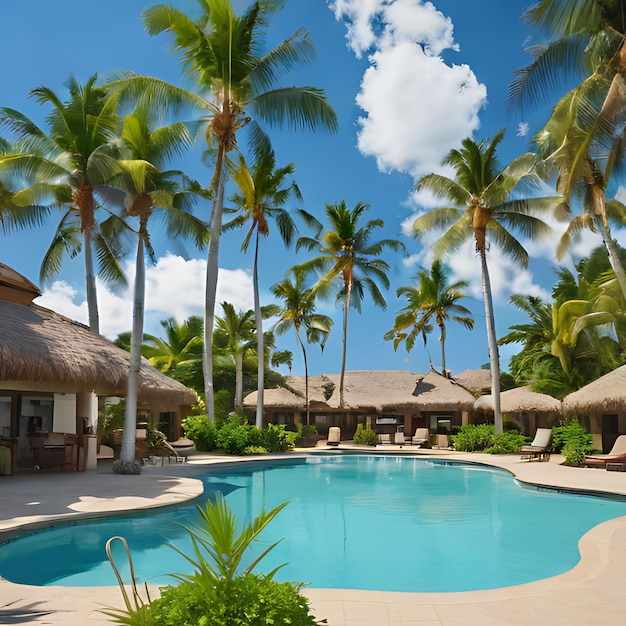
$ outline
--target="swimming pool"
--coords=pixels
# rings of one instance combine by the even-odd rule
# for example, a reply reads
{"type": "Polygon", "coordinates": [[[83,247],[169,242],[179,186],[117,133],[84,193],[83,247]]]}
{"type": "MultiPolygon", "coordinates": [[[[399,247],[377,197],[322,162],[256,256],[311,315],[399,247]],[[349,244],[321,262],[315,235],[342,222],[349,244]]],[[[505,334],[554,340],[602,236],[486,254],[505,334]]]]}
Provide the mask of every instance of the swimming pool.
{"type": "MultiPolygon", "coordinates": [[[[240,519],[248,519],[289,499],[290,503],[261,535],[264,546],[284,537],[284,541],[261,563],[264,571],[287,562],[276,578],[310,583],[315,587],[347,588],[389,591],[464,591],[502,587],[556,575],[574,567],[579,558],[577,542],[584,533],[597,524],[626,513],[626,501],[524,489],[508,472],[472,464],[391,456],[334,456],[247,464],[216,470],[204,477],[206,498],[221,491],[240,519]]],[[[22,584],[78,586],[116,584],[103,546],[112,535],[122,535],[129,541],[139,579],[158,584],[173,582],[166,574],[188,571],[187,563],[165,543],[169,541],[184,549],[190,549],[187,535],[178,524],[193,524],[196,506],[187,506],[161,513],[149,513],[82,522],[27,534],[0,547],[0,576],[22,584]]]]}

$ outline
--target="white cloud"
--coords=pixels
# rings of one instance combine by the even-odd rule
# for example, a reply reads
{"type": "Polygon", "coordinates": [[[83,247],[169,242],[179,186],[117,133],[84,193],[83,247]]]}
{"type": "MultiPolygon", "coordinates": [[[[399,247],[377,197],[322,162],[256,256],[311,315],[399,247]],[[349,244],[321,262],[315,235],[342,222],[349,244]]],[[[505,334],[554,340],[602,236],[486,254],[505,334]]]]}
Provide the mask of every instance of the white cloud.
{"type": "Polygon", "coordinates": [[[518,136],[523,137],[527,136],[527,135],[529,131],[529,124],[525,122],[521,122],[518,124],[517,135],[518,136]]]}
{"type": "MultiPolygon", "coordinates": [[[[172,317],[181,322],[192,315],[204,316],[206,261],[197,259],[187,260],[171,254],[167,254],[146,270],[145,332],[160,335],[160,321],[172,317]]],[[[97,280],[97,286],[101,333],[112,340],[120,333],[129,331],[132,325],[132,289],[135,271],[134,263],[128,262],[124,268],[129,281],[129,287],[117,293],[110,292],[97,280]]],[[[87,303],[74,287],[62,281],[57,281],[37,300],[37,304],[52,309],[61,314],[86,324],[88,323],[87,303]]],[[[253,307],[252,281],[249,273],[242,269],[222,269],[218,273],[217,302],[229,301],[238,310],[247,310],[253,307]]],[[[219,304],[215,314],[221,315],[219,304]]]]}
{"type": "Polygon", "coordinates": [[[336,17],[346,22],[349,44],[357,56],[369,50],[370,67],[365,72],[356,102],[366,114],[359,119],[358,146],[363,155],[376,157],[379,170],[387,172],[393,170],[410,173],[415,178],[440,168],[441,161],[446,154],[479,127],[478,113],[486,102],[486,90],[467,65],[447,65],[439,55],[445,50],[457,50],[451,21],[435,8],[432,3],[419,0],[337,0],[330,3],[336,17]]]}

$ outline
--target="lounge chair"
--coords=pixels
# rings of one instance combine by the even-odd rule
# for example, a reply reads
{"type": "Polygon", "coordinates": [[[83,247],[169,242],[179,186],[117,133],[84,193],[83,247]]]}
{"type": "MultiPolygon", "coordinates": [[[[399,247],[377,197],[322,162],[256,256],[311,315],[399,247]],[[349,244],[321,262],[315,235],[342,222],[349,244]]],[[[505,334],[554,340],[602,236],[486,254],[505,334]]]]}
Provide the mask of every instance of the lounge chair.
{"type": "Polygon", "coordinates": [[[337,446],[340,442],[340,427],[334,426],[329,428],[327,443],[327,445],[332,445],[337,446]]]}
{"type": "Polygon", "coordinates": [[[626,435],[619,435],[615,441],[611,450],[608,454],[592,455],[586,456],[582,464],[586,467],[595,467],[606,468],[608,463],[626,463],[626,435]]]}
{"type": "Polygon", "coordinates": [[[395,433],[394,434],[394,444],[402,447],[406,442],[405,436],[403,432],[397,432],[395,433]]]}
{"type": "Polygon", "coordinates": [[[382,445],[385,444],[391,444],[391,435],[387,433],[382,433],[378,434],[378,443],[382,445]]]}
{"type": "Polygon", "coordinates": [[[535,436],[531,444],[522,446],[521,451],[521,459],[527,458],[530,461],[534,459],[537,459],[541,461],[549,460],[552,441],[552,428],[538,428],[536,431],[535,436]]]}
{"type": "Polygon", "coordinates": [[[424,447],[425,445],[429,443],[429,428],[417,428],[414,435],[411,440],[411,443],[420,447],[424,447]]]}

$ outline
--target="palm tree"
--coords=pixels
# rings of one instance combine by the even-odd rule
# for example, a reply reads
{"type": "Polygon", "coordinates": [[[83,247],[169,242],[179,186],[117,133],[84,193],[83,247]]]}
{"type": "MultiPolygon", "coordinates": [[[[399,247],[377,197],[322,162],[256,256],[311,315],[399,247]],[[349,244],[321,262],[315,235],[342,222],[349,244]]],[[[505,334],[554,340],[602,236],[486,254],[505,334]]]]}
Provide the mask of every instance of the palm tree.
{"type": "Polygon", "coordinates": [[[385,239],[376,242],[371,241],[373,231],[384,226],[383,220],[379,219],[370,220],[362,226],[358,223],[365,211],[369,209],[369,205],[359,202],[351,211],[346,207],[345,200],[333,205],[326,205],[325,212],[331,227],[320,237],[323,226],[317,219],[303,211],[299,211],[307,223],[317,228],[317,234],[314,238],[302,237],[297,241],[296,252],[302,248],[319,252],[320,256],[298,265],[305,272],[318,272],[323,274],[312,288],[314,293],[324,297],[334,290],[337,294],[337,299],[343,301],[344,312],[343,321],[343,348],[340,381],[340,406],[344,405],[344,384],[347,350],[347,338],[348,312],[351,305],[360,312],[365,288],[376,305],[386,310],[386,303],[376,281],[380,282],[386,288],[390,287],[387,272],[390,268],[389,264],[378,257],[386,247],[395,251],[404,249],[403,244],[397,240],[385,239]]]}
{"type": "Polygon", "coordinates": [[[434,229],[446,228],[446,233],[432,246],[437,257],[457,249],[466,241],[472,237],[481,262],[482,287],[484,303],[492,382],[491,391],[494,402],[494,421],[496,434],[502,433],[503,429],[500,405],[500,371],[491,288],[487,259],[487,252],[490,240],[500,246],[505,253],[525,268],[528,263],[528,254],[522,245],[508,230],[513,228],[528,237],[535,238],[549,233],[551,229],[542,221],[529,213],[533,209],[542,209],[554,202],[551,198],[517,199],[511,195],[521,181],[530,178],[534,164],[534,156],[529,154],[521,155],[501,171],[496,156],[496,147],[504,137],[504,131],[499,131],[491,142],[485,140],[478,144],[470,138],[463,140],[461,149],[452,149],[442,163],[452,167],[455,173],[455,179],[433,173],[422,177],[417,184],[417,190],[429,189],[438,198],[450,200],[453,206],[434,209],[417,218],[413,225],[415,236],[420,237],[434,229]]]}
{"type": "MultiPolygon", "coordinates": [[[[222,302],[223,317],[216,317],[216,344],[224,344],[235,364],[236,379],[235,392],[235,411],[241,411],[243,404],[243,365],[245,353],[256,344],[256,327],[254,310],[236,312],[234,306],[227,302],[222,302]]],[[[263,362],[263,357],[258,359],[263,362]]]]}
{"type": "Polygon", "coordinates": [[[51,90],[45,87],[34,89],[31,93],[40,104],[51,104],[53,108],[48,117],[49,135],[28,118],[14,109],[0,107],[0,122],[17,135],[23,152],[2,158],[2,169],[11,169],[67,186],[69,194],[57,196],[54,203],[65,209],[50,247],[44,256],[40,279],[43,284],[60,270],[63,254],[67,253],[72,257],[83,250],[85,261],[86,287],[90,330],[99,333],[99,322],[93,254],[95,250],[99,268],[98,277],[113,284],[125,284],[124,276],[118,261],[122,254],[119,235],[120,221],[114,216],[101,223],[96,218],[96,209],[101,208],[95,196],[96,186],[105,184],[118,169],[117,156],[111,141],[119,130],[119,118],[116,112],[118,102],[117,97],[108,95],[104,88],[96,86],[97,76],[93,75],[82,85],[72,76],[68,82],[69,100],[64,102],[51,90]]]}
{"type": "Polygon", "coordinates": [[[470,309],[458,304],[458,300],[466,297],[462,290],[469,285],[466,281],[458,281],[449,285],[447,268],[438,259],[433,262],[430,273],[424,269],[418,272],[415,278],[420,287],[404,286],[397,290],[398,297],[405,296],[407,303],[396,318],[394,327],[384,335],[384,340],[394,340],[394,351],[403,341],[408,353],[413,347],[417,336],[421,334],[426,346],[426,336],[432,329],[432,318],[440,329],[440,335],[442,366],[442,376],[447,376],[445,353],[446,327],[446,320],[450,319],[472,330],[474,323],[470,309]]]}
{"type": "Polygon", "coordinates": [[[145,250],[151,258],[153,255],[148,224],[154,212],[163,212],[168,237],[191,236],[199,249],[206,244],[208,234],[206,225],[192,216],[189,210],[194,198],[185,188],[187,182],[180,172],[166,171],[162,169],[171,156],[182,153],[190,144],[190,136],[185,125],[180,123],[153,129],[153,121],[144,109],[138,109],[133,113],[124,117],[119,150],[123,158],[119,162],[121,173],[111,181],[125,193],[124,207],[129,218],[138,218],[137,244],[129,373],[120,461],[121,470],[135,458],[135,444],[138,380],[141,363],[141,351],[143,336],[145,291],[145,250]]]}
{"type": "Polygon", "coordinates": [[[623,2],[607,2],[603,0],[578,0],[574,2],[564,2],[560,0],[542,0],[524,11],[522,18],[545,39],[527,49],[534,58],[531,64],[515,72],[509,91],[509,98],[511,102],[520,106],[537,104],[547,96],[557,94],[559,89],[574,82],[580,82],[578,93],[582,100],[601,98],[602,102],[598,122],[613,123],[624,110],[626,79],[626,49],[625,45],[626,19],[623,2]]]}
{"type": "Polygon", "coordinates": [[[278,82],[283,72],[314,58],[314,47],[306,31],[301,29],[267,53],[261,54],[261,45],[268,18],[278,9],[278,3],[254,2],[241,16],[235,15],[230,0],[199,0],[201,16],[195,21],[178,9],[161,4],[150,7],[143,15],[145,25],[151,35],[169,33],[173,38],[173,47],[181,56],[186,75],[196,81],[203,97],[190,98],[190,93],[149,77],[128,77],[123,83],[145,98],[154,106],[160,105],[171,106],[170,95],[176,100],[195,101],[204,111],[208,122],[207,139],[210,148],[214,148],[215,164],[211,185],[213,204],[210,223],[210,237],[207,267],[204,364],[206,397],[209,418],[214,419],[213,397],[212,336],[215,313],[219,247],[222,224],[225,179],[224,160],[227,154],[236,147],[238,132],[246,126],[250,127],[253,144],[260,136],[259,121],[274,126],[287,122],[291,129],[311,129],[326,128],[334,131],[337,127],[336,117],[322,90],[314,87],[281,87],[278,82]]]}
{"type": "MultiPolygon", "coordinates": [[[[253,286],[254,298],[254,308],[257,332],[257,354],[264,355],[262,318],[259,291],[259,246],[260,236],[268,237],[270,232],[269,221],[274,220],[284,244],[288,247],[297,229],[289,213],[282,207],[292,194],[301,201],[300,191],[294,181],[287,184],[286,178],[292,176],[296,165],[290,164],[281,168],[276,168],[276,160],[274,152],[268,142],[262,142],[256,154],[256,159],[250,172],[242,156],[237,168],[233,170],[233,179],[241,191],[233,197],[233,201],[241,212],[232,221],[225,225],[225,229],[250,224],[242,245],[242,251],[246,253],[251,240],[254,236],[253,286]]],[[[264,359],[258,358],[258,395],[256,415],[256,427],[262,427],[264,394],[264,359]]]]}
{"type": "Polygon", "coordinates": [[[298,344],[302,349],[305,373],[305,390],[306,424],[310,426],[310,417],[307,355],[305,346],[300,335],[300,329],[304,328],[308,343],[320,343],[321,349],[323,349],[334,321],[328,316],[321,314],[315,313],[315,295],[312,289],[305,288],[305,275],[303,271],[292,267],[293,281],[287,276],[280,282],[271,287],[272,293],[284,302],[279,319],[274,329],[277,335],[284,335],[290,328],[294,328],[298,344]]]}

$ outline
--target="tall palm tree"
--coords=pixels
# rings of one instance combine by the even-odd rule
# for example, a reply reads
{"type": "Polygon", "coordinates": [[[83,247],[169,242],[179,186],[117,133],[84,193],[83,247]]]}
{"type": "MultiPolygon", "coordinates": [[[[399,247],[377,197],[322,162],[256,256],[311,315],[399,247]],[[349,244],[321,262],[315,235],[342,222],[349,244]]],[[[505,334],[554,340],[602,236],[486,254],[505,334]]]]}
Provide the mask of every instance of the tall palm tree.
{"type": "Polygon", "coordinates": [[[110,182],[125,192],[124,205],[127,216],[138,220],[135,282],[134,289],[130,360],[124,424],[120,457],[122,472],[125,464],[133,461],[135,457],[135,443],[138,383],[143,335],[145,292],[145,250],[153,258],[148,223],[154,212],[162,212],[168,236],[175,238],[181,236],[191,236],[197,247],[202,248],[206,243],[209,234],[206,225],[189,213],[194,197],[185,188],[187,182],[181,172],[163,170],[171,156],[182,154],[191,142],[188,130],[182,123],[156,128],[149,114],[144,109],[138,109],[125,117],[121,134],[120,151],[122,158],[118,161],[122,172],[110,182]]]}
{"type": "MultiPolygon", "coordinates": [[[[180,54],[187,77],[195,80],[202,95],[194,100],[204,110],[208,123],[207,140],[216,157],[211,186],[213,204],[210,223],[211,238],[209,244],[207,268],[204,363],[206,398],[209,417],[214,420],[213,396],[212,337],[215,313],[219,247],[223,212],[225,178],[224,161],[227,154],[236,147],[238,134],[246,125],[250,128],[253,145],[260,135],[259,121],[274,126],[287,122],[291,129],[311,129],[326,128],[334,131],[337,127],[336,117],[322,90],[314,87],[282,87],[279,83],[282,74],[298,64],[314,60],[314,46],[305,29],[300,29],[265,54],[261,46],[268,19],[279,8],[279,2],[255,2],[241,15],[235,15],[230,0],[198,0],[201,16],[195,21],[178,9],[162,4],[150,7],[142,14],[146,28],[151,35],[167,33],[172,36],[174,50],[180,54]]],[[[149,77],[136,76],[125,79],[126,87],[130,85],[153,105],[171,105],[170,96],[190,102],[189,94],[149,77]]]]}
{"type": "Polygon", "coordinates": [[[440,331],[442,375],[447,376],[445,353],[446,329],[446,321],[450,319],[472,330],[474,325],[471,311],[462,305],[458,304],[459,300],[466,297],[462,290],[469,285],[466,281],[448,282],[448,270],[437,258],[433,263],[430,272],[425,269],[419,271],[415,277],[419,287],[408,286],[400,287],[397,291],[398,297],[405,296],[408,304],[397,315],[393,329],[384,334],[384,340],[394,340],[394,351],[404,341],[407,353],[413,348],[416,338],[421,334],[426,346],[426,334],[431,331],[433,318],[440,331]]]}
{"type": "Polygon", "coordinates": [[[403,244],[397,240],[385,239],[377,241],[371,241],[373,231],[384,226],[383,220],[379,219],[370,220],[361,226],[360,220],[364,212],[370,208],[367,204],[360,202],[351,210],[346,207],[345,200],[331,205],[326,205],[325,212],[331,227],[321,237],[322,225],[316,218],[304,211],[299,211],[307,223],[317,228],[317,235],[313,237],[300,237],[297,243],[296,251],[302,248],[319,252],[318,256],[299,265],[305,272],[315,272],[323,274],[312,288],[314,293],[324,297],[334,291],[337,295],[338,301],[343,301],[344,312],[343,319],[343,342],[342,363],[340,379],[340,406],[344,405],[344,384],[347,350],[348,311],[351,305],[360,312],[365,288],[375,304],[386,310],[386,302],[376,282],[381,283],[386,290],[390,286],[387,272],[390,268],[389,263],[379,258],[385,247],[396,251],[405,249],[403,244]]]}
{"type": "MultiPolygon", "coordinates": [[[[257,151],[251,172],[248,168],[242,155],[237,168],[233,170],[232,176],[240,191],[233,197],[233,201],[240,212],[232,221],[225,225],[225,229],[250,224],[242,245],[242,251],[247,252],[250,241],[254,238],[253,284],[254,308],[257,332],[257,354],[264,355],[262,318],[259,291],[259,244],[261,236],[266,237],[270,234],[269,220],[274,220],[284,244],[288,247],[297,229],[291,215],[282,207],[292,195],[298,199],[302,199],[298,188],[293,180],[287,181],[293,174],[295,167],[293,163],[277,169],[275,154],[268,142],[262,142],[257,151]]],[[[263,418],[264,390],[264,359],[258,358],[258,395],[256,415],[256,426],[261,429],[263,418]]]]}
{"type": "MultiPolygon", "coordinates": [[[[227,351],[235,363],[236,380],[235,389],[235,410],[240,411],[243,406],[243,366],[245,353],[256,344],[256,328],[254,311],[250,310],[237,312],[231,303],[222,302],[223,317],[216,317],[216,342],[225,345],[227,351]]],[[[263,362],[263,357],[258,359],[263,362]]]]}
{"type": "Polygon", "coordinates": [[[515,230],[532,239],[551,232],[545,223],[529,213],[534,209],[545,209],[555,201],[551,198],[516,199],[512,194],[521,181],[532,177],[535,156],[529,154],[521,155],[501,171],[496,156],[496,149],[505,132],[500,130],[490,142],[485,140],[477,144],[470,137],[463,140],[461,149],[451,149],[442,164],[451,166],[455,174],[454,178],[432,173],[421,178],[416,185],[418,190],[429,190],[438,198],[451,201],[452,205],[432,210],[417,218],[413,226],[415,235],[419,238],[431,230],[445,228],[445,233],[432,246],[437,257],[458,249],[467,239],[472,239],[481,264],[482,285],[492,381],[491,390],[494,401],[494,421],[496,434],[502,433],[503,429],[500,405],[500,369],[490,280],[487,259],[487,252],[490,241],[496,244],[510,257],[524,267],[528,265],[528,255],[523,246],[509,230],[515,230]]]}
{"type": "Polygon", "coordinates": [[[23,152],[2,158],[2,169],[13,169],[67,186],[70,192],[66,196],[60,195],[54,200],[64,211],[50,247],[44,256],[40,278],[43,284],[60,270],[63,254],[67,253],[72,257],[83,250],[85,262],[86,287],[90,330],[99,333],[99,323],[93,253],[95,249],[100,278],[114,284],[125,284],[125,279],[118,261],[122,254],[119,235],[122,223],[110,214],[106,220],[97,221],[97,209],[101,208],[95,193],[97,186],[105,184],[118,169],[117,156],[112,141],[118,134],[120,121],[116,111],[118,103],[117,97],[109,95],[105,89],[96,85],[97,76],[93,75],[82,85],[72,76],[67,83],[70,98],[65,102],[49,88],[40,87],[30,92],[39,103],[52,105],[52,110],[47,119],[49,126],[48,134],[20,112],[6,107],[0,108],[0,123],[17,135],[23,152]]]}
{"type": "Polygon", "coordinates": [[[323,349],[334,321],[328,316],[315,312],[315,295],[312,289],[305,287],[305,274],[301,269],[293,268],[291,271],[293,275],[293,281],[287,276],[280,282],[271,287],[272,293],[284,302],[279,319],[274,328],[275,334],[284,335],[290,328],[294,328],[298,344],[301,348],[303,356],[305,375],[305,392],[306,424],[310,426],[310,417],[308,375],[308,364],[306,348],[300,335],[300,330],[304,327],[307,343],[320,343],[321,349],[323,349]]]}

